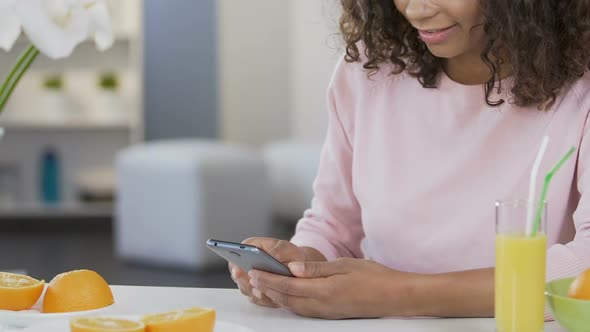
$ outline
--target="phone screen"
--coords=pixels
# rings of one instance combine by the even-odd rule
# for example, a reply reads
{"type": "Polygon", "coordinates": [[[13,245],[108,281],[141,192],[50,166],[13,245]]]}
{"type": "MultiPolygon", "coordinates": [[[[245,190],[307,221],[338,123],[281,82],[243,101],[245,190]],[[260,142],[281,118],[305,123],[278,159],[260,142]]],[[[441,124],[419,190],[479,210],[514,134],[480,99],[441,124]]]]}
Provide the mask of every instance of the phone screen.
{"type": "Polygon", "coordinates": [[[255,246],[232,242],[216,240],[211,239],[207,241],[207,246],[214,252],[228,261],[236,265],[247,272],[253,269],[277,274],[285,276],[293,277],[288,267],[271,256],[262,249],[255,246]]]}

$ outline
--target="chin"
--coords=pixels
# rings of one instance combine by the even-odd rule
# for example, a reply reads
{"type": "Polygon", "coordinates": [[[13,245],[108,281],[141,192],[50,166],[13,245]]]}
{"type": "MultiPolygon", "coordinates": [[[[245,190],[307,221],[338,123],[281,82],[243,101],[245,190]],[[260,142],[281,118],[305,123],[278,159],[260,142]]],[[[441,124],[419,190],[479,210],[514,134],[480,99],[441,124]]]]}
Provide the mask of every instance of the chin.
{"type": "Polygon", "coordinates": [[[447,59],[456,57],[464,53],[464,50],[458,48],[451,45],[446,45],[442,44],[444,45],[427,45],[428,48],[433,55],[440,58],[445,58],[447,59]]]}

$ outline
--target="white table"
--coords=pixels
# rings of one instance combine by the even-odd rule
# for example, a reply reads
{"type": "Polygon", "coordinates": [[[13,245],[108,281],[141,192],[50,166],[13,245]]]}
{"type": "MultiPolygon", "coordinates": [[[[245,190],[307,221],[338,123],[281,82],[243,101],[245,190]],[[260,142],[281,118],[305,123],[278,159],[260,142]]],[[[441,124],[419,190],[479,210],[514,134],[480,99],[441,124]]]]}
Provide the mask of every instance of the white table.
{"type": "MultiPolygon", "coordinates": [[[[160,312],[196,306],[203,307],[210,307],[217,310],[218,319],[246,326],[258,332],[320,331],[325,332],[335,331],[342,332],[350,331],[357,332],[361,331],[414,332],[459,332],[463,331],[476,332],[495,332],[495,325],[493,319],[385,319],[332,321],[302,318],[283,310],[259,307],[252,304],[236,290],[230,289],[163,288],[163,287],[112,286],[116,302],[105,314],[116,314],[133,315],[160,312]]],[[[545,332],[566,332],[556,323],[547,323],[545,332]]]]}

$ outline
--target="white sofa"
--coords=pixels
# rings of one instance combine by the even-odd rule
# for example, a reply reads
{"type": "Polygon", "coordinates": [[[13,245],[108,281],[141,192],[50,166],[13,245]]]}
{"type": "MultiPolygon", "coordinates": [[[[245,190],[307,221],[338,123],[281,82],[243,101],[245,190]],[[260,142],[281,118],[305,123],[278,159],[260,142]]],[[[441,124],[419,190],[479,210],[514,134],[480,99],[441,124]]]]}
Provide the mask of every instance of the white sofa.
{"type": "Polygon", "coordinates": [[[122,152],[117,159],[118,192],[114,228],[116,253],[122,260],[197,270],[224,263],[207,249],[204,244],[207,238],[238,241],[251,236],[274,236],[272,220],[289,223],[291,229],[309,206],[313,195],[312,185],[318,167],[321,144],[287,141],[275,142],[266,146],[261,150],[224,144],[219,142],[190,140],[148,143],[132,147],[122,152]]]}
{"type": "Polygon", "coordinates": [[[253,234],[269,235],[271,213],[269,183],[264,161],[260,153],[250,148],[228,145],[217,142],[189,140],[149,143],[131,147],[119,155],[116,164],[118,180],[117,204],[114,228],[116,253],[122,260],[197,270],[225,263],[206,248],[205,242],[209,237],[237,242],[253,234]]]}
{"type": "Polygon", "coordinates": [[[272,196],[272,212],[274,217],[284,221],[293,223],[300,219],[303,213],[310,205],[313,195],[313,182],[316,176],[322,147],[321,143],[306,142],[294,140],[286,140],[284,141],[279,141],[266,145],[263,149],[264,158],[269,177],[272,196]]]}

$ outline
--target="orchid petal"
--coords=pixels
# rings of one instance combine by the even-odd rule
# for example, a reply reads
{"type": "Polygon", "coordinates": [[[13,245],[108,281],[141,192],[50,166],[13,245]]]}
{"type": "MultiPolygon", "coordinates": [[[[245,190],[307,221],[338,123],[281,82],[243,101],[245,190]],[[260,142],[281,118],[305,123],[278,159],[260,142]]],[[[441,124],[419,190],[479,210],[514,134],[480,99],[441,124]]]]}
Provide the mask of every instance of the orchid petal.
{"type": "Polygon", "coordinates": [[[0,48],[6,51],[10,51],[12,47],[18,38],[21,32],[21,24],[19,19],[14,8],[16,0],[0,0],[0,48]]]}

